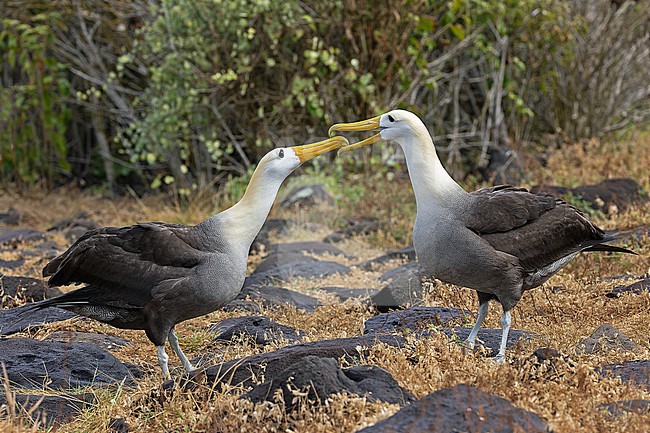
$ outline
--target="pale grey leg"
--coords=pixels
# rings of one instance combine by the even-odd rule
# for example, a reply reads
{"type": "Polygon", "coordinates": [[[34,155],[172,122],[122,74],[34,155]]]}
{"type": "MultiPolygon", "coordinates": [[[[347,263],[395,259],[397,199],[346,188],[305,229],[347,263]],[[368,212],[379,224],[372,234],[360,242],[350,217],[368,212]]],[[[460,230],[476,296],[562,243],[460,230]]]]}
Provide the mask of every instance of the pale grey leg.
{"type": "Polygon", "coordinates": [[[195,369],[180,348],[178,339],[175,334],[174,329],[172,329],[168,336],[168,340],[172,348],[181,361],[185,369],[188,373],[194,371],[195,369]]]}
{"type": "Polygon", "coordinates": [[[160,346],[157,346],[157,353],[158,361],[163,373],[165,380],[170,380],[171,377],[168,366],[168,355],[166,354],[164,345],[160,346]]]}
{"type": "Polygon", "coordinates": [[[478,311],[478,315],[477,320],[469,335],[465,341],[465,344],[468,348],[473,349],[478,332],[488,312],[488,302],[484,302],[479,305],[478,311]]]}
{"type": "Polygon", "coordinates": [[[505,362],[505,353],[507,340],[509,331],[511,324],[511,316],[510,311],[505,311],[501,319],[502,331],[502,336],[499,351],[495,359],[497,363],[501,364],[505,362]]]}

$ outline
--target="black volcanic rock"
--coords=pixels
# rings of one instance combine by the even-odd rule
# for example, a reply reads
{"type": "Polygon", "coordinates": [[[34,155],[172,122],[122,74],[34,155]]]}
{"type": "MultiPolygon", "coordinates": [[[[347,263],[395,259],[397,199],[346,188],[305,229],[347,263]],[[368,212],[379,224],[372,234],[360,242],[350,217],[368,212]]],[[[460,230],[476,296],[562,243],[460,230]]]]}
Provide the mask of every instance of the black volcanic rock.
{"type": "Polygon", "coordinates": [[[268,251],[272,243],[269,236],[281,234],[285,232],[289,224],[287,220],[280,218],[268,218],[265,222],[260,231],[252,243],[249,254],[257,254],[264,251],[268,251]]]}
{"type": "Polygon", "coordinates": [[[27,305],[8,309],[0,310],[0,335],[10,335],[18,332],[22,332],[28,329],[36,330],[46,324],[66,320],[76,316],[74,313],[58,308],[47,308],[39,310],[30,308],[32,307],[28,304],[27,305]]]}
{"type": "MultiPolygon", "coordinates": [[[[51,395],[21,394],[15,394],[14,398],[16,403],[19,407],[18,412],[27,416],[28,412],[32,421],[39,421],[46,426],[55,428],[71,421],[80,414],[82,410],[91,408],[97,403],[97,399],[93,393],[86,393],[78,395],[71,394],[51,395]]],[[[0,394],[0,405],[6,405],[8,402],[4,392],[0,394]]]]}
{"type": "Polygon", "coordinates": [[[369,217],[365,217],[358,220],[351,221],[348,226],[333,233],[327,236],[323,240],[323,242],[330,243],[336,243],[355,235],[366,235],[377,231],[381,228],[382,224],[380,221],[375,218],[369,217]]]}
{"type": "Polygon", "coordinates": [[[93,344],[87,343],[67,343],[51,341],[41,341],[28,338],[8,338],[0,340],[0,363],[4,363],[10,383],[27,388],[73,389],[88,386],[101,386],[111,384],[117,384],[123,381],[127,385],[134,385],[131,372],[118,360],[108,352],[93,344]]]}
{"type": "Polygon", "coordinates": [[[226,319],[210,326],[209,331],[216,334],[215,340],[233,341],[242,336],[248,338],[258,345],[265,345],[283,339],[293,342],[299,341],[303,333],[290,326],[282,325],[262,316],[244,316],[242,317],[235,317],[226,319]]]}
{"type": "Polygon", "coordinates": [[[433,326],[448,326],[450,322],[459,321],[464,321],[467,317],[471,317],[470,311],[452,308],[438,307],[411,307],[406,309],[380,314],[368,319],[364,324],[364,334],[375,332],[391,333],[403,329],[418,331],[430,329],[433,326]]]}
{"type": "Polygon", "coordinates": [[[619,330],[614,327],[610,324],[605,323],[600,326],[588,337],[578,344],[575,349],[576,353],[582,353],[586,354],[601,353],[611,350],[622,349],[628,351],[635,351],[641,348],[619,330]]]}
{"type": "Polygon", "coordinates": [[[370,298],[370,303],[376,307],[379,312],[387,312],[394,309],[402,308],[408,305],[412,306],[421,303],[424,291],[423,285],[425,274],[421,266],[416,262],[410,262],[386,272],[379,277],[383,281],[391,281],[377,293],[370,298]]]}
{"type": "Polygon", "coordinates": [[[393,251],[389,251],[382,255],[359,264],[353,266],[361,268],[365,270],[372,270],[376,266],[391,260],[405,260],[411,262],[416,260],[416,255],[413,244],[402,249],[393,251]]]}
{"type": "Polygon", "coordinates": [[[16,246],[18,243],[23,242],[40,240],[44,239],[45,234],[43,232],[31,229],[22,229],[16,228],[16,229],[4,227],[0,227],[0,245],[5,245],[16,246]]]}
{"type": "Polygon", "coordinates": [[[599,183],[590,185],[584,185],[573,188],[543,185],[539,186],[535,186],[531,188],[531,192],[545,192],[561,197],[569,194],[589,203],[592,208],[607,213],[615,209],[619,211],[624,211],[632,205],[646,203],[648,200],[648,196],[638,182],[629,178],[615,178],[611,179],[607,179],[599,183]]]}
{"type": "Polygon", "coordinates": [[[347,256],[347,254],[340,249],[330,244],[322,242],[304,241],[300,242],[282,243],[272,244],[269,250],[269,254],[303,253],[322,255],[326,254],[347,256]]]}
{"type": "Polygon", "coordinates": [[[287,265],[295,265],[299,263],[311,263],[318,262],[319,260],[310,256],[305,255],[300,252],[286,252],[284,253],[273,253],[264,258],[255,268],[254,274],[260,274],[287,265]]]}
{"type": "Polygon", "coordinates": [[[451,388],[447,388],[436,391],[407,406],[392,416],[372,426],[359,430],[359,433],[393,433],[398,432],[421,433],[457,433],[461,432],[484,433],[512,433],[516,432],[537,433],[544,433],[549,431],[546,421],[534,413],[517,407],[504,398],[487,393],[470,385],[460,384],[451,388]]]}
{"type": "Polygon", "coordinates": [[[603,377],[619,377],[623,383],[633,383],[641,387],[648,389],[650,389],[650,360],[636,360],[604,365],[595,370],[603,377]]]}
{"type": "Polygon", "coordinates": [[[315,356],[306,356],[296,362],[280,372],[274,377],[255,387],[241,398],[248,398],[254,402],[272,401],[277,390],[282,390],[285,407],[291,409],[296,406],[292,389],[307,393],[306,398],[313,402],[323,402],[332,394],[344,392],[365,396],[371,401],[383,401],[403,405],[416,399],[407,391],[400,387],[390,374],[381,368],[372,366],[361,366],[348,369],[340,369],[335,359],[315,356]]]}
{"type": "MultiPolygon", "coordinates": [[[[344,338],[291,345],[272,352],[263,353],[229,361],[206,368],[202,373],[206,377],[208,384],[227,383],[248,387],[254,386],[256,378],[264,377],[268,380],[274,378],[281,372],[306,356],[313,356],[338,359],[345,358],[352,360],[367,353],[368,349],[374,345],[382,343],[398,347],[402,346],[406,341],[401,337],[387,334],[369,336],[344,338]]],[[[171,385],[170,380],[165,385],[166,389],[171,385]]]]}
{"type": "Polygon", "coordinates": [[[318,278],[324,278],[336,274],[346,274],[350,271],[348,267],[335,262],[325,261],[302,261],[281,265],[281,266],[269,269],[263,272],[255,272],[244,281],[244,287],[263,284],[274,284],[288,282],[295,278],[303,278],[307,279],[318,278]]]}
{"type": "Polygon", "coordinates": [[[310,206],[319,203],[333,204],[334,200],[328,192],[326,186],[323,184],[316,184],[312,185],[306,185],[297,187],[289,191],[284,197],[280,203],[281,208],[310,206]]]}
{"type": "Polygon", "coordinates": [[[617,401],[616,402],[600,405],[599,408],[605,410],[609,415],[614,416],[620,416],[626,413],[631,413],[646,414],[650,413],[650,400],[637,399],[633,400],[617,401]]]}
{"type": "Polygon", "coordinates": [[[639,294],[650,291],[650,278],[646,278],[626,286],[620,286],[613,289],[613,290],[606,294],[607,297],[612,298],[616,298],[620,297],[625,294],[639,294]]]}
{"type": "Polygon", "coordinates": [[[301,310],[312,311],[322,305],[316,298],[294,291],[281,287],[269,285],[250,285],[244,287],[234,302],[238,302],[245,301],[247,297],[254,301],[260,302],[265,308],[289,305],[301,310]]]}
{"type": "Polygon", "coordinates": [[[354,288],[350,288],[335,286],[327,286],[319,288],[320,290],[336,295],[341,301],[345,301],[352,298],[367,298],[377,293],[378,290],[369,288],[363,289],[354,288]]]}
{"type": "MultiPolygon", "coordinates": [[[[502,329],[481,328],[478,333],[476,345],[482,345],[490,350],[489,356],[496,356],[501,343],[502,329]]],[[[517,346],[518,343],[523,343],[542,336],[526,331],[510,329],[506,343],[506,349],[511,349],[517,346]]],[[[471,330],[471,327],[456,327],[454,328],[443,328],[438,330],[451,338],[454,338],[463,341],[468,337],[471,330]]]]}
{"type": "Polygon", "coordinates": [[[103,334],[67,331],[57,331],[44,338],[44,341],[58,341],[66,343],[80,342],[93,344],[105,350],[110,351],[129,346],[132,347],[136,345],[134,343],[126,339],[120,337],[103,334]]]}
{"type": "Polygon", "coordinates": [[[13,207],[10,207],[6,213],[0,213],[0,223],[11,225],[18,225],[23,217],[22,213],[13,207]]]}
{"type": "Polygon", "coordinates": [[[6,307],[9,301],[23,300],[29,302],[34,302],[61,295],[63,293],[56,287],[52,288],[48,287],[45,281],[29,277],[13,276],[4,275],[0,277],[0,288],[1,306],[6,307]]]}

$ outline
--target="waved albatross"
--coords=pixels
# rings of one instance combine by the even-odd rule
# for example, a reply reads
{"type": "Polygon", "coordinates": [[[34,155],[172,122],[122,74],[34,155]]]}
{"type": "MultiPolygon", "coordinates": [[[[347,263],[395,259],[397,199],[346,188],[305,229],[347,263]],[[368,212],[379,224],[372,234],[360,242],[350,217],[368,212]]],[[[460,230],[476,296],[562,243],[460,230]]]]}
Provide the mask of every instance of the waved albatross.
{"type": "Polygon", "coordinates": [[[510,311],[520,301],[523,291],[538,287],[583,251],[608,251],[634,253],[627,249],[603,244],[614,239],[587,219],[582,212],[560,199],[547,195],[530,193],[525,189],[505,185],[485,188],[469,193],[454,181],[441,164],[430,136],[423,122],[413,113],[402,110],[394,110],[380,116],[359,122],[336,124],[330,128],[330,135],[340,131],[362,131],[379,129],[379,133],[364,140],[341,149],[341,153],[382,140],[395,140],[403,149],[417,204],[417,214],[413,231],[413,241],[416,253],[426,271],[442,281],[477,290],[479,304],[477,320],[466,341],[468,347],[473,348],[478,331],[488,311],[488,300],[495,299],[503,306],[501,343],[496,359],[500,363],[504,361],[506,343],[511,321],[510,311]]]}
{"type": "Polygon", "coordinates": [[[44,267],[42,276],[49,277],[48,286],[85,283],[84,287],[54,298],[33,304],[33,308],[57,307],[110,324],[118,328],[144,330],[147,336],[157,347],[158,362],[166,379],[171,379],[165,345],[166,339],[188,372],[195,369],[181,350],[174,329],[175,324],[215,311],[231,301],[239,294],[244,282],[250,246],[261,228],[274,202],[277,193],[284,179],[305,161],[334,149],[338,149],[347,142],[343,136],[308,145],[273,149],[261,159],[241,200],[230,208],[194,226],[154,222],[139,223],[128,227],[106,227],[87,232],[66,251],[44,267]]]}

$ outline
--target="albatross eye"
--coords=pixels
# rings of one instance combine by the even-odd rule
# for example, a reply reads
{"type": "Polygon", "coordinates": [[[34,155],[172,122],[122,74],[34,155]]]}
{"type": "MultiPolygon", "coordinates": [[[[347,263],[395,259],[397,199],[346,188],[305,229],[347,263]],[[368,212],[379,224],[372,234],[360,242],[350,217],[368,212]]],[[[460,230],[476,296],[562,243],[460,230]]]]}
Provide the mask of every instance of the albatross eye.
{"type": "Polygon", "coordinates": [[[388,118],[389,122],[393,123],[395,120],[392,115],[388,115],[388,118]]]}
{"type": "Polygon", "coordinates": [[[282,149],[280,149],[278,155],[279,158],[283,158],[284,156],[284,150],[282,149]]]}

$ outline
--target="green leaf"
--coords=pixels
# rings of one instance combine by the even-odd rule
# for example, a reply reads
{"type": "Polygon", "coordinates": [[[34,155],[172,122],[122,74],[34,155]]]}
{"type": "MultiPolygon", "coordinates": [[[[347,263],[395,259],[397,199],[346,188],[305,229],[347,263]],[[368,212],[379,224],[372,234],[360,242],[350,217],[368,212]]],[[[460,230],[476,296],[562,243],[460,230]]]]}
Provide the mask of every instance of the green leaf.
{"type": "Polygon", "coordinates": [[[422,15],[418,17],[418,22],[417,26],[418,30],[421,30],[427,32],[432,32],[434,31],[436,22],[434,17],[422,15]]]}
{"type": "Polygon", "coordinates": [[[455,36],[461,41],[465,39],[465,32],[463,28],[459,25],[458,25],[452,24],[454,25],[450,25],[450,29],[455,36]]]}

